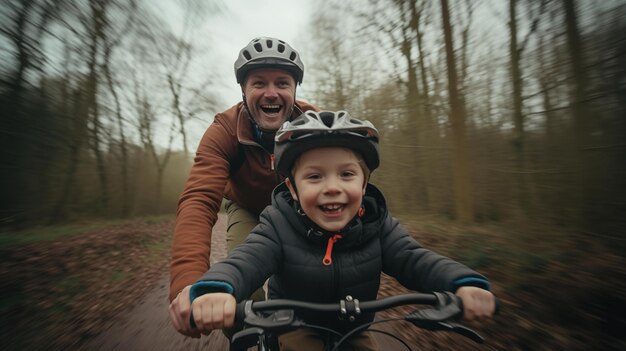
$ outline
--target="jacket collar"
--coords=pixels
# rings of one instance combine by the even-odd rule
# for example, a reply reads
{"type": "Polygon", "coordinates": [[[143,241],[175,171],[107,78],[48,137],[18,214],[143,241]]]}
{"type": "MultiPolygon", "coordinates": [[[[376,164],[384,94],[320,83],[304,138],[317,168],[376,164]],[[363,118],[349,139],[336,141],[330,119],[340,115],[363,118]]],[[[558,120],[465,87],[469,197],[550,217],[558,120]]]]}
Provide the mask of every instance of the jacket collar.
{"type": "MultiPolygon", "coordinates": [[[[344,229],[341,233],[343,238],[336,243],[337,248],[357,245],[374,237],[381,233],[381,229],[388,212],[386,202],[383,195],[377,187],[368,183],[363,203],[365,210],[364,216],[352,222],[349,228],[344,229]]],[[[325,246],[329,238],[338,233],[332,233],[321,230],[315,225],[311,225],[311,222],[305,215],[298,213],[295,202],[292,198],[284,181],[274,189],[272,197],[272,203],[289,223],[298,235],[305,236],[308,240],[319,243],[318,245],[325,246]]]]}
{"type": "MultiPolygon", "coordinates": [[[[239,142],[243,144],[260,144],[254,134],[253,125],[242,101],[236,104],[237,122],[237,137],[239,142]]],[[[303,113],[300,101],[295,101],[294,106],[293,112],[289,119],[292,120],[303,113]]]]}
{"type": "Polygon", "coordinates": [[[239,142],[243,144],[258,144],[254,137],[253,127],[252,123],[248,117],[243,102],[239,102],[236,106],[237,120],[237,137],[239,142]]]}

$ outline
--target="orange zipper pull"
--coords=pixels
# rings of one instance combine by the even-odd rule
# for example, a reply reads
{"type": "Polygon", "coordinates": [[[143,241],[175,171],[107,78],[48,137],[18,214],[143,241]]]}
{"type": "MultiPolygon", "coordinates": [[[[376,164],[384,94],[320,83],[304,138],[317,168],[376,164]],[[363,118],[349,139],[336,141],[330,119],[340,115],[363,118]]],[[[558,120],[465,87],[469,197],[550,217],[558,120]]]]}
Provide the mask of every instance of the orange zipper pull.
{"type": "Polygon", "coordinates": [[[274,154],[271,154],[270,156],[271,166],[271,170],[275,170],[275,158],[274,154]]]}
{"type": "Polygon", "coordinates": [[[342,238],[342,236],[338,234],[337,234],[332,237],[328,239],[328,240],[327,248],[325,256],[322,261],[325,266],[328,266],[332,264],[332,259],[331,255],[334,243],[338,240],[342,238]]]}

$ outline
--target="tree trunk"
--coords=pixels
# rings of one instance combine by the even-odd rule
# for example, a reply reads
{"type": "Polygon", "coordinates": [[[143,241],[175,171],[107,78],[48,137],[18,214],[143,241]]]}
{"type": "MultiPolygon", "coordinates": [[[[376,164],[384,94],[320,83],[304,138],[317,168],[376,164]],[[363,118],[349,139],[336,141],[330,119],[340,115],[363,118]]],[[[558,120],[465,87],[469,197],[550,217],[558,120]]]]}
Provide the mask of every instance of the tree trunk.
{"type": "Polygon", "coordinates": [[[451,26],[447,0],[441,0],[441,5],[445,43],[448,80],[448,85],[450,112],[450,122],[452,130],[453,144],[453,153],[452,157],[453,165],[453,183],[455,203],[456,218],[462,222],[472,222],[474,217],[473,200],[473,195],[470,169],[468,144],[466,134],[463,100],[459,95],[456,68],[456,61],[453,46],[451,26]]]}
{"type": "Polygon", "coordinates": [[[105,50],[104,68],[104,72],[109,90],[113,98],[115,105],[115,113],[120,139],[119,144],[121,156],[121,169],[122,191],[122,206],[121,213],[123,217],[127,217],[129,215],[130,201],[128,153],[128,147],[125,135],[121,105],[113,80],[112,73],[110,69],[110,63],[111,47],[107,46],[105,50]]]}
{"type": "Polygon", "coordinates": [[[88,89],[89,115],[92,126],[92,133],[91,148],[96,158],[96,162],[100,187],[100,207],[99,212],[106,212],[108,208],[108,189],[106,169],[100,145],[101,139],[100,133],[101,123],[99,113],[97,94],[98,86],[97,60],[99,39],[102,35],[103,27],[105,23],[104,12],[105,10],[99,1],[90,0],[91,14],[91,18],[93,21],[93,26],[90,30],[89,60],[88,65],[89,69],[88,82],[88,89]]]}
{"type": "Polygon", "coordinates": [[[590,127],[587,120],[587,105],[585,102],[587,79],[584,69],[583,52],[574,0],[563,0],[564,2],[568,49],[571,61],[571,75],[574,79],[571,89],[571,101],[570,108],[574,118],[576,151],[578,155],[577,159],[576,186],[573,191],[578,197],[576,201],[579,209],[578,221],[580,226],[584,230],[591,226],[593,205],[590,200],[593,189],[589,189],[590,183],[590,177],[587,165],[589,160],[588,160],[585,149],[588,145],[588,135],[590,127]]]}
{"type": "Polygon", "coordinates": [[[511,60],[510,64],[510,68],[512,88],[513,112],[514,131],[513,144],[516,165],[517,191],[518,204],[523,214],[527,215],[529,209],[525,171],[525,141],[524,118],[522,111],[522,82],[520,64],[520,60],[521,52],[518,46],[517,35],[516,4],[518,0],[510,0],[509,5],[509,13],[510,43],[509,47],[511,60]]]}
{"type": "MultiPolygon", "coordinates": [[[[70,141],[68,162],[65,174],[65,180],[63,184],[60,196],[56,203],[55,208],[50,219],[50,223],[56,223],[61,222],[66,219],[67,215],[68,204],[76,187],[76,173],[80,160],[80,150],[82,149],[87,130],[87,120],[83,117],[87,115],[87,107],[82,96],[79,88],[73,93],[73,111],[71,112],[72,128],[69,134],[68,140],[70,141]]],[[[69,76],[65,80],[69,80],[69,76]]]]}

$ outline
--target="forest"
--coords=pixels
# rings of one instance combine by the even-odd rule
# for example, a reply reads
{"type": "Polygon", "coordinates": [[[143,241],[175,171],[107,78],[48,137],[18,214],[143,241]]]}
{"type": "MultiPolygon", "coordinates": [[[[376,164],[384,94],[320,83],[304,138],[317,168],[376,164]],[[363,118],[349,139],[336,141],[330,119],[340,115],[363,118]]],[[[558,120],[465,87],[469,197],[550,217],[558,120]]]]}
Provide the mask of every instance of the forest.
{"type": "MultiPolygon", "coordinates": [[[[358,0],[354,1],[320,0],[302,19],[305,28],[291,44],[302,54],[306,74],[296,96],[326,110],[348,110],[352,116],[372,121],[381,132],[381,165],[371,180],[383,189],[393,214],[410,224],[436,217],[453,226],[498,229],[463,246],[464,237],[447,238],[461,247],[456,254],[505,281],[508,273],[527,269],[526,276],[503,288],[530,291],[554,282],[554,277],[568,275],[572,281],[555,283],[558,288],[582,289],[571,301],[582,305],[591,294],[606,293],[607,304],[589,306],[587,326],[600,324],[610,338],[617,337],[611,330],[623,330],[626,299],[624,292],[626,237],[626,9],[625,1],[539,0],[358,0]],[[480,253],[466,250],[480,245],[480,253]]],[[[199,139],[215,114],[238,102],[225,100],[220,90],[235,83],[231,65],[219,66],[212,44],[224,39],[199,30],[230,11],[228,2],[172,1],[181,17],[178,26],[168,21],[165,9],[143,0],[3,0],[0,9],[0,226],[3,235],[18,235],[26,228],[100,218],[115,219],[174,213],[199,139]]]]}
{"type": "MultiPolygon", "coordinates": [[[[623,238],[624,146],[624,3],[609,0],[601,5],[584,1],[453,1],[442,17],[440,6],[429,1],[399,1],[321,2],[309,19],[308,30],[294,43],[305,59],[307,77],[297,96],[328,110],[344,109],[359,117],[373,121],[381,131],[383,166],[375,177],[397,212],[442,214],[463,222],[540,220],[561,225],[572,225],[600,238],[623,238]]],[[[10,1],[2,7],[2,55],[0,99],[2,106],[2,199],[0,205],[0,226],[14,227],[69,221],[80,216],[124,217],[173,211],[200,135],[190,136],[190,130],[207,127],[215,113],[235,103],[221,101],[219,77],[231,72],[212,72],[205,61],[197,71],[198,61],[210,59],[210,47],[200,41],[193,25],[219,15],[223,8],[189,1],[184,10],[184,28],[176,31],[141,1],[84,1],[10,1]]]]}

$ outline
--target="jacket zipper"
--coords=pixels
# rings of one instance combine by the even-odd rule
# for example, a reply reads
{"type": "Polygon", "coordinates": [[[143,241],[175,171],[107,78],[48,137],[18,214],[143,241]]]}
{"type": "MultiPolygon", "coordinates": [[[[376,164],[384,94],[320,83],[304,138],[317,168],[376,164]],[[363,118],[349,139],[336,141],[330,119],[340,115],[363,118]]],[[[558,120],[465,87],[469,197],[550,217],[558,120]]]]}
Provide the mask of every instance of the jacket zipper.
{"type": "Polygon", "coordinates": [[[342,238],[342,235],[336,234],[331,237],[328,240],[326,252],[322,262],[325,266],[330,266],[332,263],[332,250],[334,245],[336,241],[342,238]]]}

